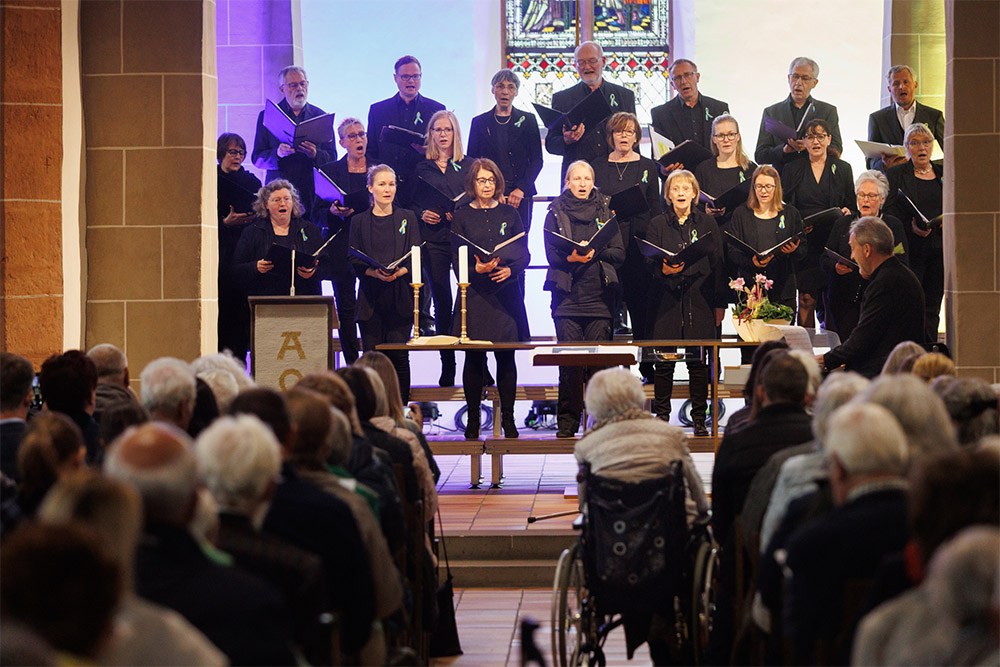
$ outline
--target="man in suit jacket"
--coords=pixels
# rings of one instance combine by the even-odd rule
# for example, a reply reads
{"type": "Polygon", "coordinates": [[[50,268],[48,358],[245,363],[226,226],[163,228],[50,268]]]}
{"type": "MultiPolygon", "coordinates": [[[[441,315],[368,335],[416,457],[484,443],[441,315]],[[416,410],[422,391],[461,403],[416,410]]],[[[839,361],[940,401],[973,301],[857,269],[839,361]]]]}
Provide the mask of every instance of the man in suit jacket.
{"type": "Polygon", "coordinates": [[[670,65],[669,72],[671,85],[678,95],[666,103],[653,108],[651,113],[653,129],[677,145],[687,140],[692,140],[711,150],[711,130],[714,119],[719,115],[728,113],[728,103],[700,94],[698,87],[700,75],[694,62],[686,59],[677,59],[670,65]]]}
{"type": "MultiPolygon", "coordinates": [[[[944,139],[944,117],[940,110],[921,104],[914,99],[918,84],[912,69],[906,65],[896,65],[889,69],[886,76],[887,87],[893,100],[891,104],[869,115],[868,141],[897,145],[902,146],[905,130],[914,123],[922,123],[928,126],[938,143],[943,147],[944,139]]],[[[880,158],[866,160],[868,167],[885,172],[888,168],[907,161],[906,155],[891,155],[885,154],[880,158]]]]}
{"type": "Polygon", "coordinates": [[[921,341],[924,335],[924,291],[913,272],[895,257],[892,232],[886,224],[876,217],[862,217],[851,225],[850,242],[852,259],[859,265],[860,276],[869,280],[863,296],[858,323],[848,339],[824,355],[817,356],[817,361],[828,370],[843,366],[870,378],[879,374],[887,357],[897,343],[908,340],[921,341]]]}
{"type": "MultiPolygon", "coordinates": [[[[571,88],[553,94],[552,107],[566,113],[593,91],[600,89],[607,100],[612,112],[624,112],[635,113],[635,97],[631,90],[604,80],[602,75],[606,62],[602,47],[595,42],[589,41],[579,45],[574,52],[574,64],[581,81],[571,88]]],[[[598,157],[606,157],[611,151],[605,139],[605,119],[592,128],[582,123],[572,128],[564,126],[560,133],[559,128],[549,129],[545,138],[545,146],[549,153],[563,156],[560,179],[565,179],[567,166],[578,159],[589,162],[598,157]]]]}
{"type": "MultiPolygon", "coordinates": [[[[265,184],[277,178],[283,178],[291,182],[298,191],[307,216],[311,210],[315,193],[312,169],[337,158],[336,147],[332,140],[317,146],[311,142],[304,141],[295,146],[281,141],[264,127],[264,110],[259,113],[252,155],[253,165],[266,171],[265,184]]],[[[287,66],[279,74],[279,87],[284,97],[277,105],[298,124],[326,113],[318,107],[307,103],[308,85],[305,69],[295,66],[287,66]]]]}
{"type": "Polygon", "coordinates": [[[765,123],[768,117],[778,121],[795,130],[806,121],[816,118],[825,120],[831,128],[832,139],[830,149],[836,157],[840,157],[843,147],[837,110],[834,105],[814,99],[810,94],[819,82],[819,65],[811,59],[800,56],[791,62],[788,77],[790,96],[784,100],[768,107],[763,112],[755,154],[756,164],[772,164],[779,172],[785,163],[806,157],[805,144],[802,138],[783,140],[766,131],[765,123]]]}
{"type": "Polygon", "coordinates": [[[905,475],[908,458],[906,434],[891,412],[877,404],[852,402],[838,409],[830,418],[823,447],[830,459],[830,482],[835,508],[826,515],[806,524],[790,536],[785,566],[792,573],[786,589],[783,611],[785,635],[792,643],[794,664],[847,664],[860,605],[866,593],[865,582],[874,578],[885,556],[901,550],[907,541],[905,475]]]}
{"type": "Polygon", "coordinates": [[[17,454],[25,429],[27,413],[32,401],[34,372],[32,364],[26,359],[10,352],[3,352],[0,356],[0,375],[3,379],[0,389],[0,473],[16,482],[20,479],[17,461],[17,454]]]}
{"type": "Polygon", "coordinates": [[[425,158],[423,149],[404,147],[379,140],[384,127],[391,125],[426,135],[429,131],[430,120],[434,113],[445,108],[443,104],[420,94],[422,71],[419,60],[410,54],[397,60],[394,66],[394,79],[399,91],[396,95],[371,105],[367,125],[371,139],[368,144],[367,155],[369,165],[387,164],[395,170],[397,179],[397,201],[401,206],[408,207],[412,199],[415,182],[414,173],[417,163],[425,158]]]}

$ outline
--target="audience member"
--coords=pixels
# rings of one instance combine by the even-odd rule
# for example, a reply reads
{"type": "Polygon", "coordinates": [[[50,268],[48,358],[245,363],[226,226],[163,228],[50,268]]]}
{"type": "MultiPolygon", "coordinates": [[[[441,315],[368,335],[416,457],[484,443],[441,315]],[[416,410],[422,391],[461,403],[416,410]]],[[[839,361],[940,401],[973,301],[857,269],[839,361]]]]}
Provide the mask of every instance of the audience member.
{"type": "Polygon", "coordinates": [[[729,416],[726,425],[726,431],[736,431],[752,419],[754,411],[754,397],[756,393],[755,389],[761,380],[762,368],[771,350],[788,350],[788,345],[783,340],[766,341],[754,348],[740,348],[745,355],[747,350],[752,350],[752,357],[745,357],[744,363],[749,359],[751,366],[750,371],[743,389],[744,406],[729,416]]]}
{"type": "Polygon", "coordinates": [[[166,422],[186,431],[193,416],[197,395],[197,387],[195,375],[188,364],[178,359],[170,357],[163,357],[150,362],[141,373],[142,402],[153,420],[166,422]]]}
{"type": "Polygon", "coordinates": [[[231,375],[237,386],[239,391],[251,388],[256,385],[248,376],[243,364],[229,352],[222,352],[213,354],[204,355],[191,362],[190,366],[196,375],[202,375],[214,370],[223,371],[231,375]]]}
{"type": "Polygon", "coordinates": [[[214,562],[189,531],[197,502],[198,479],[195,459],[188,436],[171,424],[152,422],[129,430],[111,445],[104,468],[109,477],[130,483],[138,490],[143,502],[144,530],[136,560],[136,591],[146,599],[177,611],[202,632],[235,664],[294,664],[287,613],[279,592],[264,582],[239,569],[214,562]]]}
{"type": "Polygon", "coordinates": [[[87,452],[85,461],[89,464],[99,463],[103,454],[100,450],[98,424],[93,417],[97,383],[97,375],[95,363],[81,350],[70,350],[64,353],[51,355],[42,365],[39,380],[39,387],[46,407],[50,410],[66,414],[81,430],[87,452]]]}
{"type": "Polygon", "coordinates": [[[99,539],[101,550],[118,566],[122,590],[122,598],[114,618],[114,629],[111,639],[96,658],[97,665],[226,665],[229,661],[202,633],[175,611],[152,603],[136,595],[134,587],[134,560],[139,539],[142,532],[142,511],[140,498],[136,490],[127,484],[87,471],[80,471],[62,480],[53,487],[39,511],[39,518],[50,524],[72,524],[92,529],[99,539]]]}
{"type": "Polygon", "coordinates": [[[932,352],[921,355],[914,363],[912,373],[926,382],[929,382],[940,376],[957,376],[957,370],[954,362],[948,357],[943,354],[936,352],[932,352]]]}
{"type": "Polygon", "coordinates": [[[908,340],[899,342],[895,345],[887,357],[881,371],[881,375],[887,375],[899,373],[905,360],[910,357],[916,355],[921,355],[925,353],[923,346],[911,340],[908,340]]]}
{"type": "Polygon", "coordinates": [[[186,431],[191,438],[196,438],[200,432],[220,416],[220,411],[213,391],[210,385],[203,379],[195,376],[196,388],[196,396],[191,418],[188,424],[186,431]]]}
{"type": "Polygon", "coordinates": [[[95,401],[94,418],[100,423],[102,419],[102,415],[111,407],[124,402],[139,403],[138,399],[130,388],[130,379],[127,358],[121,349],[110,343],[104,343],[93,346],[86,354],[94,362],[97,374],[97,384],[95,401]]]}
{"type": "Polygon", "coordinates": [[[231,374],[223,370],[214,369],[201,372],[196,372],[196,378],[201,381],[205,382],[211,390],[215,399],[220,414],[225,412],[232,400],[239,392],[239,386],[231,374]]]}
{"type": "Polygon", "coordinates": [[[941,399],[922,381],[910,374],[881,376],[874,380],[862,398],[866,401],[882,405],[894,415],[906,434],[912,459],[916,460],[925,454],[943,451],[954,451],[957,447],[957,439],[946,409],[941,399]]]}
{"type": "Polygon", "coordinates": [[[144,423],[150,420],[149,415],[145,408],[135,400],[119,403],[106,408],[99,425],[100,442],[102,447],[105,451],[117,437],[130,427],[144,423]]]}
{"type": "Polygon", "coordinates": [[[980,378],[955,378],[947,375],[934,379],[929,387],[941,397],[955,427],[959,446],[964,446],[973,444],[988,435],[1000,433],[1000,423],[997,418],[1000,413],[1000,400],[997,390],[980,378]]]}
{"type": "Polygon", "coordinates": [[[18,451],[24,433],[28,411],[32,402],[34,373],[32,365],[28,360],[13,353],[3,352],[0,356],[0,376],[3,380],[0,384],[0,473],[16,482],[21,478],[17,467],[18,451]]]}

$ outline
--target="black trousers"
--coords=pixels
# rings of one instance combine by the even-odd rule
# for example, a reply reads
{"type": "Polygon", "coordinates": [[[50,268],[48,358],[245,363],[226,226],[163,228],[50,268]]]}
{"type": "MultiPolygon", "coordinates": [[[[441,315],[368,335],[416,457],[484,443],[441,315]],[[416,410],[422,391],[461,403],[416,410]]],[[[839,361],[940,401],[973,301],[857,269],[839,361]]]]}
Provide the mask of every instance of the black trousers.
{"type": "MultiPolygon", "coordinates": [[[[377,344],[388,343],[406,343],[409,338],[412,326],[412,322],[408,320],[401,321],[397,319],[383,318],[376,312],[370,319],[359,322],[362,348],[365,352],[375,350],[377,344]]],[[[400,387],[401,398],[404,405],[408,403],[410,390],[410,369],[408,352],[404,350],[389,350],[384,352],[395,368],[400,387]]]]}
{"type": "Polygon", "coordinates": [[[227,349],[231,351],[241,364],[245,364],[249,347],[250,311],[245,290],[221,274],[229,269],[220,266],[218,313],[218,349],[220,353],[227,349]]]}
{"type": "MultiPolygon", "coordinates": [[[[437,333],[441,335],[451,335],[453,328],[453,310],[454,300],[451,290],[451,250],[450,245],[427,242],[423,247],[423,257],[425,261],[424,274],[425,284],[429,284],[429,293],[434,303],[434,320],[437,333]]],[[[453,350],[441,350],[442,365],[449,365],[454,369],[455,361],[455,355],[453,350]]]]}
{"type": "Polygon", "coordinates": [[[349,365],[355,362],[359,355],[359,347],[356,318],[357,310],[357,278],[351,273],[339,273],[333,275],[331,281],[333,287],[339,324],[339,338],[345,363],[349,365]]]}
{"type": "MultiPolygon", "coordinates": [[[[691,403],[690,415],[693,420],[704,420],[706,415],[708,403],[708,384],[709,376],[707,364],[700,357],[686,359],[689,375],[689,387],[691,403]]],[[[675,366],[678,362],[657,360],[654,367],[654,392],[653,411],[659,417],[667,418],[671,411],[671,399],[675,366]]],[[[676,347],[658,348],[663,352],[676,352],[676,347]]],[[[685,349],[686,355],[697,348],[685,349]]]]}
{"type": "MultiPolygon", "coordinates": [[[[559,429],[576,431],[580,424],[584,403],[584,385],[592,373],[591,369],[579,366],[559,366],[559,384],[557,408],[557,423],[559,429]]],[[[611,318],[573,317],[554,317],[556,339],[561,342],[582,341],[607,341],[612,339],[611,318]]]]}
{"type": "Polygon", "coordinates": [[[932,246],[928,239],[914,236],[910,238],[909,266],[923,287],[925,299],[925,341],[917,341],[927,344],[936,343],[944,286],[943,250],[939,247],[932,246]]]}
{"type": "MultiPolygon", "coordinates": [[[[482,400],[485,383],[486,351],[465,351],[465,359],[463,373],[463,389],[468,408],[470,412],[478,410],[482,400]]],[[[515,400],[517,380],[517,371],[515,363],[515,352],[511,350],[496,350],[494,354],[497,364],[497,372],[496,383],[499,391],[501,410],[501,415],[513,414],[515,400]]]]}

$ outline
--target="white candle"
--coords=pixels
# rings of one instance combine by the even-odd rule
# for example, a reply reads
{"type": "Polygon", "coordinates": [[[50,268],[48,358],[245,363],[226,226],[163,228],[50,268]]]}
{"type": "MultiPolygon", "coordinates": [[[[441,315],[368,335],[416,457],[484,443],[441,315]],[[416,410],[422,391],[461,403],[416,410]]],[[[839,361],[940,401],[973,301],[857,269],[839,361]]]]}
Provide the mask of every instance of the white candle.
{"type": "Polygon", "coordinates": [[[411,261],[412,283],[414,284],[421,283],[421,259],[420,246],[415,245],[411,247],[411,261]]]}
{"type": "Polygon", "coordinates": [[[458,282],[462,284],[469,284],[469,267],[468,246],[463,245],[459,249],[459,278],[458,282]]]}

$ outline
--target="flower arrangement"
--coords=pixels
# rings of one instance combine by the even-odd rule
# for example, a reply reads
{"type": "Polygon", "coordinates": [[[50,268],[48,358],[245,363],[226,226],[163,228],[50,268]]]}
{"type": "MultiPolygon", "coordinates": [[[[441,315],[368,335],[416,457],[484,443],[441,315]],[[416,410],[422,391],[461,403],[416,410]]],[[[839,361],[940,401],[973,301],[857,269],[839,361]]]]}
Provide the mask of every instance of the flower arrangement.
{"type": "Polygon", "coordinates": [[[729,287],[737,292],[737,304],[733,309],[733,313],[739,323],[757,319],[766,321],[777,320],[791,321],[794,314],[790,307],[770,302],[766,292],[773,286],[773,280],[768,280],[764,274],[756,274],[753,287],[747,287],[745,281],[742,277],[729,281],[729,287]]]}

